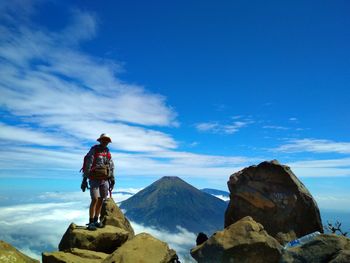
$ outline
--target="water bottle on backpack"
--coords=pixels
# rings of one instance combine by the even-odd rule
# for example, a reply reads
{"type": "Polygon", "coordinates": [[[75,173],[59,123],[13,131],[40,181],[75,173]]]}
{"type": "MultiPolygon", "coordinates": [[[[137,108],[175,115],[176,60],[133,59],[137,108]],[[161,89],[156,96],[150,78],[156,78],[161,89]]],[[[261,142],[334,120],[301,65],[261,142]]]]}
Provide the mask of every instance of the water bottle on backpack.
{"type": "Polygon", "coordinates": [[[284,249],[292,248],[293,247],[300,246],[306,243],[307,243],[312,240],[317,236],[321,234],[319,231],[315,231],[317,232],[314,232],[299,238],[292,241],[291,241],[284,246],[284,249]]]}

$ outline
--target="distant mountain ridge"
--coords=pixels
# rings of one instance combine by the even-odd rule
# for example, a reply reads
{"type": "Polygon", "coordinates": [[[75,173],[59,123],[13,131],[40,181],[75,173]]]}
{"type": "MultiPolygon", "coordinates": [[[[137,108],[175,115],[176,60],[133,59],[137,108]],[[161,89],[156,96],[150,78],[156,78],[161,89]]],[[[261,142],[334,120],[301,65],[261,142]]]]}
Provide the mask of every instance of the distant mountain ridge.
{"type": "Polygon", "coordinates": [[[228,198],[229,198],[229,192],[215,189],[209,188],[203,188],[205,189],[201,189],[201,191],[215,196],[222,196],[228,198]]]}
{"type": "Polygon", "coordinates": [[[122,202],[120,207],[126,211],[126,216],[131,220],[148,226],[152,226],[174,232],[178,231],[177,225],[195,233],[200,232],[214,233],[217,229],[222,229],[224,224],[223,219],[227,204],[222,200],[200,190],[187,183],[178,177],[173,177],[167,176],[160,179],[128,199],[122,202]]]}

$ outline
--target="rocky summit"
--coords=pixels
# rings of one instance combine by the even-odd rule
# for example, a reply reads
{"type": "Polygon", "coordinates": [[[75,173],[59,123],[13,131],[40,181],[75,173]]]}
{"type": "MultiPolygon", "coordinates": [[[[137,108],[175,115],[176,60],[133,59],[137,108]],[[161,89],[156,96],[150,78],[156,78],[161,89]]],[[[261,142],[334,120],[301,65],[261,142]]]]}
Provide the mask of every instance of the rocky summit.
{"type": "Polygon", "coordinates": [[[250,217],[245,217],[221,231],[217,232],[208,239],[207,241],[191,250],[192,257],[196,259],[197,262],[201,263],[224,262],[233,262],[248,263],[252,262],[257,263],[274,262],[278,262],[282,251],[282,247],[277,240],[276,240],[267,233],[262,225],[256,222],[250,217]]]}
{"type": "Polygon", "coordinates": [[[105,224],[103,228],[98,228],[94,231],[87,230],[86,227],[76,225],[72,222],[64,234],[59,245],[59,251],[53,252],[46,252],[42,254],[42,263],[95,263],[99,262],[110,263],[134,263],[138,262],[151,263],[176,263],[178,258],[175,251],[169,248],[167,244],[159,240],[148,234],[142,233],[135,236],[134,231],[131,226],[130,223],[112,199],[107,199],[103,205],[101,213],[102,221],[105,224]]]}
{"type": "MultiPolygon", "coordinates": [[[[255,166],[251,166],[231,175],[228,184],[230,192],[230,202],[225,215],[222,212],[221,221],[225,220],[225,227],[218,226],[212,235],[190,251],[193,258],[200,263],[320,263],[350,263],[350,239],[346,237],[332,234],[315,234],[306,241],[289,246],[285,246],[286,242],[303,236],[316,231],[322,232],[322,225],[317,205],[311,194],[288,167],[280,164],[276,161],[268,161],[255,166]]],[[[59,251],[42,253],[42,263],[179,263],[177,253],[165,243],[146,233],[135,234],[128,220],[112,199],[107,199],[103,204],[101,216],[105,226],[94,231],[89,231],[84,227],[70,224],[59,245],[59,251]]],[[[212,219],[211,211],[215,210],[222,203],[216,203],[218,199],[202,192],[178,178],[165,177],[146,188],[133,198],[131,203],[146,213],[147,208],[152,215],[170,219],[179,213],[184,219],[191,218],[197,220],[198,228],[202,229],[206,226],[205,222],[212,219]],[[180,205],[182,210],[177,210],[180,205]]],[[[0,241],[0,262],[37,262],[21,253],[6,243],[0,241]]]]}
{"type": "Polygon", "coordinates": [[[39,263],[39,261],[31,258],[24,254],[19,251],[11,245],[1,240],[0,241],[0,262],[13,263],[17,263],[15,262],[22,263],[39,263]]]}
{"type": "Polygon", "coordinates": [[[228,186],[230,193],[230,202],[225,215],[225,227],[226,227],[246,216],[251,216],[253,219],[262,224],[268,233],[278,239],[281,243],[285,243],[299,237],[315,231],[323,232],[323,228],[320,215],[319,209],[316,202],[310,193],[300,180],[295,175],[288,166],[281,165],[277,160],[263,162],[256,166],[251,166],[231,175],[228,182],[228,186]]]}
{"type": "Polygon", "coordinates": [[[210,263],[214,262],[221,263],[243,262],[286,263],[350,263],[350,239],[342,236],[322,234],[316,235],[307,241],[291,247],[284,247],[285,243],[293,239],[298,238],[315,231],[322,231],[322,225],[317,205],[311,194],[292,172],[288,166],[282,165],[275,161],[261,163],[256,166],[251,166],[231,175],[228,184],[230,192],[230,203],[225,216],[225,228],[212,235],[208,240],[192,249],[191,254],[196,261],[202,263],[210,263]]]}
{"type": "Polygon", "coordinates": [[[129,240],[120,248],[115,251],[115,252],[105,259],[104,263],[125,262],[140,262],[144,263],[165,262],[177,262],[177,257],[176,252],[168,247],[166,243],[161,241],[146,233],[140,233],[133,238],[129,240]]]}
{"type": "Polygon", "coordinates": [[[284,251],[280,263],[286,263],[293,262],[298,263],[309,262],[311,263],[316,262],[345,263],[350,263],[350,239],[343,236],[339,236],[334,234],[329,235],[325,234],[323,235],[319,235],[309,242],[299,247],[294,247],[284,251]]]}

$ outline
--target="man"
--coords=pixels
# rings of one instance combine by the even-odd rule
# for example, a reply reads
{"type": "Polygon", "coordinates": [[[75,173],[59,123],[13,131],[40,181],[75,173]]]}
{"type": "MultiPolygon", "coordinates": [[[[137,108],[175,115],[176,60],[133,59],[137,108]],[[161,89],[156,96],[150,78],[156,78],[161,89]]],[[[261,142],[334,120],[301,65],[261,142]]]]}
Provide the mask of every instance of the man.
{"type": "Polygon", "coordinates": [[[102,223],[98,221],[104,199],[108,196],[108,192],[112,190],[114,186],[115,182],[114,177],[114,164],[109,151],[107,145],[112,142],[110,137],[106,134],[102,133],[97,140],[100,144],[92,147],[84,159],[83,170],[83,180],[81,186],[83,193],[87,187],[87,179],[89,179],[91,202],[89,210],[89,219],[88,230],[96,230],[96,227],[102,227],[102,223]]]}

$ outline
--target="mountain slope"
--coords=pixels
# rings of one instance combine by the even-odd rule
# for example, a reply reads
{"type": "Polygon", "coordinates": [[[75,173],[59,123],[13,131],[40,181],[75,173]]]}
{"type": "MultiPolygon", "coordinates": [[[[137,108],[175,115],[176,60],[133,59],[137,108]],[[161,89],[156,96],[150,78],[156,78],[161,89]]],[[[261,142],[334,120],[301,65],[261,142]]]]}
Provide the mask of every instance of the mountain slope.
{"type": "Polygon", "coordinates": [[[153,226],[171,231],[178,231],[176,226],[180,226],[192,232],[203,232],[212,233],[223,228],[224,215],[227,205],[225,202],[209,194],[203,192],[194,187],[177,177],[163,177],[128,199],[122,202],[120,207],[126,210],[126,215],[130,220],[149,226],[153,226]]]}

